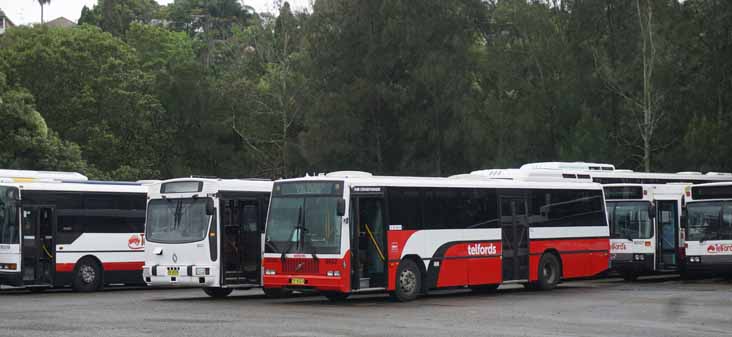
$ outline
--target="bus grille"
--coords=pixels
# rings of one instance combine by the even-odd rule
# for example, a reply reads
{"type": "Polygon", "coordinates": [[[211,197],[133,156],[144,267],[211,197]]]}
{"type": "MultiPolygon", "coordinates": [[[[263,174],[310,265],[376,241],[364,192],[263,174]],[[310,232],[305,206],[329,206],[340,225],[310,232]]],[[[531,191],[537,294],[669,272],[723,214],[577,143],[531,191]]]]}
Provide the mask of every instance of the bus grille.
{"type": "Polygon", "coordinates": [[[292,273],[311,274],[319,272],[319,265],[318,260],[313,259],[295,258],[289,258],[284,261],[283,268],[283,272],[288,273],[292,273]]]}

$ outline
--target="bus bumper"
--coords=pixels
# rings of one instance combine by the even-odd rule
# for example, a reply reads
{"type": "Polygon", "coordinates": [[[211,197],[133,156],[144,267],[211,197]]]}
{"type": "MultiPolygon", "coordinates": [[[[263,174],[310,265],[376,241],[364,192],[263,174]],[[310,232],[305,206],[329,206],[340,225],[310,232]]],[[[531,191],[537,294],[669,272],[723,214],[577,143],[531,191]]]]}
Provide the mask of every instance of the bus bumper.
{"type": "Polygon", "coordinates": [[[717,256],[686,256],[684,260],[685,264],[685,270],[688,272],[702,272],[725,273],[732,273],[732,255],[721,255],[717,256]]]}
{"type": "Polygon", "coordinates": [[[170,286],[193,287],[208,287],[219,286],[215,276],[218,271],[210,266],[193,266],[171,265],[162,266],[160,265],[143,266],[143,279],[148,286],[170,286]]]}
{"type": "Polygon", "coordinates": [[[285,274],[281,275],[263,275],[263,286],[266,288],[284,288],[297,291],[310,291],[314,290],[321,291],[327,291],[350,292],[350,286],[343,277],[336,277],[316,275],[294,275],[285,274]]]}
{"type": "Polygon", "coordinates": [[[0,272],[0,284],[3,285],[18,287],[23,286],[23,282],[21,273],[19,272],[0,272]]]}
{"type": "Polygon", "coordinates": [[[652,273],[654,270],[654,254],[618,253],[616,254],[611,254],[611,270],[621,273],[628,273],[641,274],[652,273]]]}

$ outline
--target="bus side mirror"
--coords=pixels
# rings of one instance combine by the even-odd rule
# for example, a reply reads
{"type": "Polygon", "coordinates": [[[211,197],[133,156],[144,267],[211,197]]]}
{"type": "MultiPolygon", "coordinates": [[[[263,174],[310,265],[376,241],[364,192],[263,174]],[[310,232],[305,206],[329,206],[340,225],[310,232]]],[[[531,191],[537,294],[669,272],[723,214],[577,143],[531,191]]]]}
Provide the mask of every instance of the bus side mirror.
{"type": "Polygon", "coordinates": [[[215,213],[215,208],[213,199],[209,198],[207,199],[206,208],[206,215],[214,215],[215,213]]]}
{"type": "Polygon", "coordinates": [[[340,217],[344,216],[345,215],[346,205],[345,200],[341,198],[339,198],[337,199],[336,210],[336,215],[340,217]]]}

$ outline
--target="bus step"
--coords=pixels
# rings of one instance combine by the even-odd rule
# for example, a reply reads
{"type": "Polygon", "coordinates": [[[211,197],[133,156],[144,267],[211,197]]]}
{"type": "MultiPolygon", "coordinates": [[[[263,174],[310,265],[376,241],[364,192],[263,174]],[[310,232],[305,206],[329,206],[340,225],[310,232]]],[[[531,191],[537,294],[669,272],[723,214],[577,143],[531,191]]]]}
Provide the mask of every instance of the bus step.
{"type": "Polygon", "coordinates": [[[363,289],[365,288],[369,288],[370,284],[370,278],[360,278],[359,287],[359,288],[363,289]]]}

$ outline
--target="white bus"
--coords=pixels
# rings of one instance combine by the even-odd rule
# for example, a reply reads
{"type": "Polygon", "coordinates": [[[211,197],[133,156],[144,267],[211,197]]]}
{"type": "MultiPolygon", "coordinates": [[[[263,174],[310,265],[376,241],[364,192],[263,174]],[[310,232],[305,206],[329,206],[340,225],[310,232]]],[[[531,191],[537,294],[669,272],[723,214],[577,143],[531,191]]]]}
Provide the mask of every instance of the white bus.
{"type": "Polygon", "coordinates": [[[201,287],[207,295],[214,297],[225,297],[235,289],[247,289],[261,286],[261,245],[272,182],[259,180],[184,178],[161,181],[150,186],[148,194],[149,199],[147,207],[145,261],[143,272],[145,283],[154,286],[178,286],[201,287]]]}
{"type": "Polygon", "coordinates": [[[705,271],[727,273],[732,273],[732,183],[712,183],[691,186],[689,195],[686,201],[684,224],[686,235],[686,271],[691,272],[705,271]]]}
{"type": "Polygon", "coordinates": [[[50,179],[41,175],[28,174],[40,178],[25,178],[17,177],[0,179],[0,284],[39,290],[51,287],[64,287],[69,286],[78,291],[95,291],[107,284],[143,284],[141,270],[143,264],[144,230],[144,214],[147,189],[141,183],[89,181],[75,173],[69,175],[73,182],[57,180],[64,177],[62,173],[53,172],[50,179]]]}
{"type": "Polygon", "coordinates": [[[579,181],[590,181],[602,184],[652,184],[685,183],[695,184],[717,182],[727,182],[732,181],[732,173],[714,172],[703,173],[689,171],[674,173],[638,172],[626,169],[617,169],[611,164],[576,162],[542,162],[525,164],[518,169],[494,169],[478,170],[470,173],[497,179],[511,179],[529,181],[552,181],[556,179],[556,172],[561,172],[564,179],[569,180],[575,179],[579,181]]]}
{"type": "Polygon", "coordinates": [[[431,289],[469,287],[480,291],[496,289],[501,283],[520,283],[532,288],[551,289],[563,279],[593,276],[607,270],[609,262],[609,235],[601,185],[593,183],[535,182],[507,181],[470,176],[450,178],[400,177],[379,177],[363,172],[335,172],[321,176],[279,180],[274,184],[267,223],[263,261],[263,285],[266,291],[318,291],[330,299],[342,299],[354,293],[379,291],[390,292],[397,300],[408,301],[431,289]]]}
{"type": "Polygon", "coordinates": [[[682,269],[684,254],[684,236],[680,226],[684,196],[689,184],[673,184],[609,184],[604,186],[607,210],[610,228],[611,254],[611,268],[621,274],[623,278],[629,281],[635,280],[638,276],[666,272],[676,272],[682,269]]]}

